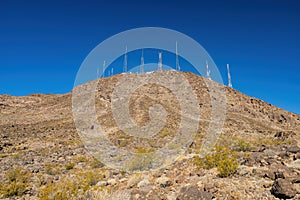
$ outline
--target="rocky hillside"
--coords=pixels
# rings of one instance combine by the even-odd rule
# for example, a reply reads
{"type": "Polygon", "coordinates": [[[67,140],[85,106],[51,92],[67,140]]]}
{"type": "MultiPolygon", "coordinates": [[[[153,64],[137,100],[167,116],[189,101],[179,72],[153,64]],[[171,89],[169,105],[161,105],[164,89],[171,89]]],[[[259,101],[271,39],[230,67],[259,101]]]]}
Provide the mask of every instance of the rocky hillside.
{"type": "MultiPolygon", "coordinates": [[[[193,140],[185,147],[185,151],[172,165],[156,170],[149,170],[149,166],[153,165],[152,161],[131,163],[130,170],[115,169],[107,166],[102,161],[91,156],[85,147],[78,133],[73,119],[72,106],[72,93],[61,95],[47,95],[35,94],[23,97],[17,97],[0,94],[0,199],[168,199],[188,200],[199,199],[300,199],[300,116],[286,111],[258,99],[247,96],[231,88],[225,87],[191,73],[181,73],[188,81],[196,95],[200,111],[200,118],[199,127],[194,136],[193,140]],[[226,114],[222,132],[216,144],[210,153],[201,154],[201,146],[206,137],[206,133],[213,121],[211,116],[214,112],[212,104],[218,98],[218,94],[207,86],[209,83],[222,90],[226,96],[226,114]]],[[[171,141],[180,125],[180,109],[178,99],[170,90],[157,84],[148,84],[137,89],[130,98],[129,109],[130,115],[137,125],[144,126],[150,123],[149,108],[156,104],[162,105],[167,113],[165,125],[157,134],[150,138],[137,138],[120,129],[115,121],[111,107],[114,89],[121,78],[132,81],[138,76],[151,76],[147,74],[141,75],[131,74],[125,74],[97,80],[78,87],[87,88],[92,84],[97,84],[95,108],[99,124],[107,132],[106,136],[113,145],[134,153],[144,155],[155,151],[171,141]]],[[[171,79],[178,72],[168,71],[162,71],[163,76],[171,79]]]]}

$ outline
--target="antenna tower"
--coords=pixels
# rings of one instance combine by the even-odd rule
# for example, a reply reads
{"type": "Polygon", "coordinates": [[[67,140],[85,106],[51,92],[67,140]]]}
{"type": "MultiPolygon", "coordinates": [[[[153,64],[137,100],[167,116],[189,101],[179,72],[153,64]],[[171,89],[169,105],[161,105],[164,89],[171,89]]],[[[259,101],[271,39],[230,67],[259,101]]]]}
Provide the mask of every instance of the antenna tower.
{"type": "Polygon", "coordinates": [[[105,75],[105,71],[106,61],[104,59],[103,66],[103,72],[102,76],[104,79],[105,75]]]}
{"type": "Polygon", "coordinates": [[[178,56],[178,45],[176,40],[176,70],[180,71],[179,59],[178,56]]]}
{"type": "Polygon", "coordinates": [[[159,59],[158,66],[158,70],[162,70],[162,52],[159,52],[159,59]]]}
{"type": "Polygon", "coordinates": [[[141,63],[140,69],[140,73],[142,73],[143,75],[144,71],[144,59],[143,48],[142,50],[141,63]]]}
{"type": "Polygon", "coordinates": [[[208,66],[208,62],[206,60],[206,75],[209,80],[211,80],[209,67],[208,66]]]}
{"type": "Polygon", "coordinates": [[[227,65],[228,79],[228,87],[231,87],[232,89],[232,82],[231,81],[230,68],[228,63],[227,65]]]}
{"type": "Polygon", "coordinates": [[[99,68],[97,68],[97,75],[96,79],[100,78],[99,77],[99,68]]]}
{"type": "Polygon", "coordinates": [[[124,63],[123,72],[127,72],[127,45],[126,48],[124,56],[124,63]]]}

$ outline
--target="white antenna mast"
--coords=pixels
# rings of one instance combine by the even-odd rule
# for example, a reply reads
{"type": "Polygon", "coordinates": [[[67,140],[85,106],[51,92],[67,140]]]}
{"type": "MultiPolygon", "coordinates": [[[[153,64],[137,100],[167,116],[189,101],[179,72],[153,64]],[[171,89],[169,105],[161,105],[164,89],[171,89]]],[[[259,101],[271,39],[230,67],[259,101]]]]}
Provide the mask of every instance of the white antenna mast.
{"type": "Polygon", "coordinates": [[[97,75],[96,79],[100,78],[99,77],[99,68],[97,68],[97,75]]]}
{"type": "Polygon", "coordinates": [[[228,87],[231,87],[232,89],[232,85],[230,71],[229,64],[227,64],[228,80],[228,87]]]}
{"type": "Polygon", "coordinates": [[[140,67],[140,73],[144,73],[144,59],[143,48],[142,50],[141,63],[141,67],[140,65],[141,69],[140,67]]]}
{"type": "Polygon", "coordinates": [[[104,79],[105,75],[105,71],[106,61],[104,59],[103,66],[103,72],[102,76],[104,79]]]}
{"type": "Polygon", "coordinates": [[[127,45],[126,48],[124,58],[124,64],[123,71],[126,72],[127,72],[127,45]]]}
{"type": "Polygon", "coordinates": [[[180,71],[179,59],[178,56],[178,45],[176,40],[176,70],[180,71]]]}
{"type": "Polygon", "coordinates": [[[158,70],[162,70],[162,52],[159,52],[159,59],[158,66],[158,70]]]}
{"type": "Polygon", "coordinates": [[[111,72],[112,77],[113,76],[113,72],[114,72],[112,67],[111,72]]]}
{"type": "Polygon", "coordinates": [[[208,66],[208,62],[206,60],[206,75],[209,80],[211,80],[209,67],[208,66]]]}

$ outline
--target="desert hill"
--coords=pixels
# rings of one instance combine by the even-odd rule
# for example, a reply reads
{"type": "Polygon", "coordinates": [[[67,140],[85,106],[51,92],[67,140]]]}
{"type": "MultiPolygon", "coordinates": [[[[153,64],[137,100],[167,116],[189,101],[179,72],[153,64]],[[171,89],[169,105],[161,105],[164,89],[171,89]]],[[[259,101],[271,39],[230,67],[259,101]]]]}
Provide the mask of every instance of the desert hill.
{"type": "MultiPolygon", "coordinates": [[[[138,154],[151,153],[171,141],[180,125],[181,108],[178,104],[178,98],[168,89],[157,84],[148,84],[137,89],[130,98],[129,109],[130,115],[138,126],[144,126],[151,122],[148,109],[155,104],[161,104],[167,112],[166,122],[162,130],[151,138],[137,138],[121,130],[114,119],[111,107],[114,89],[121,78],[129,82],[135,80],[137,76],[151,76],[147,74],[124,74],[96,80],[77,87],[72,92],[61,95],[47,95],[37,94],[21,97],[5,95],[0,95],[0,199],[146,199],[271,199],[288,198],[300,200],[300,116],[276,107],[270,104],[191,73],[179,73],[187,79],[197,97],[200,114],[199,128],[194,134],[193,141],[186,146],[186,151],[173,164],[155,171],[148,170],[151,163],[133,163],[131,167],[132,171],[113,169],[107,166],[100,160],[94,159],[84,146],[75,126],[72,110],[72,94],[78,90],[84,90],[93,84],[97,85],[95,95],[95,108],[98,121],[107,134],[107,138],[116,146],[138,154]],[[226,110],[224,124],[218,142],[212,152],[200,158],[196,156],[201,152],[201,146],[211,123],[219,123],[212,121],[211,115],[220,113],[213,109],[212,102],[219,98],[219,93],[207,87],[207,83],[221,90],[226,95],[226,110]]],[[[160,73],[165,77],[172,79],[177,72],[171,71],[155,72],[160,73]]]]}

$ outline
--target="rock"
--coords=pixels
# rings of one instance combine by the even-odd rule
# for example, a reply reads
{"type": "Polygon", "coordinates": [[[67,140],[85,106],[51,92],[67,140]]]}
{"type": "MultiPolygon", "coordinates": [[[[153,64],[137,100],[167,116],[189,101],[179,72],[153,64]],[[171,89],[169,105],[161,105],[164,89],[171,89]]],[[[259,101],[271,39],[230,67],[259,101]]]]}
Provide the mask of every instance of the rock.
{"type": "Polygon", "coordinates": [[[296,195],[296,191],[293,187],[292,183],[284,179],[280,179],[282,178],[278,179],[274,182],[272,187],[271,192],[275,197],[279,198],[288,199],[292,198],[296,195]]]}
{"type": "Polygon", "coordinates": [[[160,187],[164,187],[162,188],[170,186],[171,184],[172,183],[170,178],[163,176],[159,178],[156,180],[156,183],[160,185],[160,187]]]}
{"type": "Polygon", "coordinates": [[[131,188],[137,185],[142,179],[143,178],[139,175],[133,175],[133,176],[129,178],[128,182],[126,187],[129,188],[131,188]]]}
{"type": "Polygon", "coordinates": [[[277,154],[274,150],[268,149],[267,149],[263,152],[265,156],[272,157],[276,155],[277,154]]]}
{"type": "Polygon", "coordinates": [[[285,159],[289,158],[289,154],[286,152],[280,152],[278,155],[279,157],[285,159]]]}
{"type": "Polygon", "coordinates": [[[99,181],[96,185],[96,186],[101,187],[108,185],[107,184],[107,182],[105,181],[99,181]]]}
{"type": "Polygon", "coordinates": [[[290,162],[292,163],[286,164],[289,168],[291,168],[295,169],[300,170],[300,159],[297,159],[297,160],[290,162]]]}
{"type": "Polygon", "coordinates": [[[111,171],[110,170],[106,170],[104,174],[105,176],[105,178],[112,178],[113,175],[111,171]]]}
{"type": "Polygon", "coordinates": [[[122,183],[128,180],[127,178],[123,178],[119,180],[121,183],[122,183]]]}
{"type": "Polygon", "coordinates": [[[300,152],[300,148],[297,146],[295,145],[290,147],[286,150],[291,153],[296,153],[300,152]]]}
{"type": "Polygon", "coordinates": [[[166,199],[169,200],[175,200],[176,198],[176,193],[175,192],[171,192],[167,194],[166,199]]]}
{"type": "Polygon", "coordinates": [[[147,186],[151,183],[150,182],[147,178],[145,179],[144,179],[137,184],[137,187],[140,188],[147,186]]]}
{"type": "Polygon", "coordinates": [[[57,174],[54,178],[55,181],[59,180],[59,178],[60,178],[57,174]]]}
{"type": "Polygon", "coordinates": [[[211,193],[204,191],[199,190],[198,187],[193,185],[193,186],[184,187],[180,190],[179,194],[176,199],[177,200],[210,200],[214,197],[213,196],[211,193]]]}
{"type": "Polygon", "coordinates": [[[291,169],[284,165],[280,164],[273,163],[266,172],[264,177],[267,177],[273,180],[280,179],[280,178],[285,179],[287,179],[292,180],[295,175],[291,169]]]}
{"type": "Polygon", "coordinates": [[[241,176],[251,176],[254,172],[256,168],[254,167],[250,167],[243,165],[241,165],[237,170],[237,174],[241,176]]]}
{"type": "Polygon", "coordinates": [[[136,200],[141,199],[142,200],[146,199],[146,197],[147,193],[136,189],[133,189],[131,192],[131,199],[136,200]]]}
{"type": "Polygon", "coordinates": [[[108,185],[116,185],[117,181],[114,179],[109,179],[107,182],[108,185]]]}
{"type": "Polygon", "coordinates": [[[299,152],[294,156],[295,160],[297,159],[300,159],[300,152],[299,152]]]}

